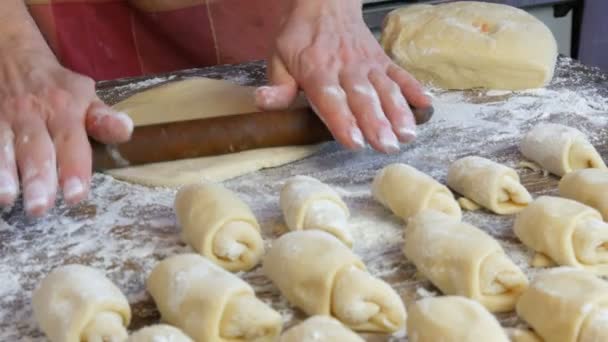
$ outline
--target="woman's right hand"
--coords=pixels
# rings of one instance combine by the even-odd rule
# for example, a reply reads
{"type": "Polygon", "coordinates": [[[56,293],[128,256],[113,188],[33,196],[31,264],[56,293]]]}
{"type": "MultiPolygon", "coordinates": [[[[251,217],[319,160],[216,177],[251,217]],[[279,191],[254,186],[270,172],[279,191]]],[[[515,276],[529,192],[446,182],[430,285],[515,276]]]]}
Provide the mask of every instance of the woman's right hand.
{"type": "Polygon", "coordinates": [[[69,70],[61,66],[48,47],[35,48],[19,46],[19,41],[0,43],[1,58],[0,63],[0,206],[11,206],[22,188],[24,207],[28,215],[41,216],[54,205],[59,186],[65,201],[69,204],[77,203],[86,197],[89,191],[92,165],[91,149],[88,136],[103,143],[119,143],[129,140],[134,125],[128,116],[114,111],[96,96],[95,83],[92,79],[69,70]]]}

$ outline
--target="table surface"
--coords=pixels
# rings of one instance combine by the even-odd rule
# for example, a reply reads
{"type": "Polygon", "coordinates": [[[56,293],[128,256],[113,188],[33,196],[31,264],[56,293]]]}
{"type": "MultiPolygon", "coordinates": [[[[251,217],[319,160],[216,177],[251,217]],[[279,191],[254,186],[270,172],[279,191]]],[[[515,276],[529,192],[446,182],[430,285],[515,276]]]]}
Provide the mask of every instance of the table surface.
{"type": "MultiPolygon", "coordinates": [[[[522,135],[537,122],[546,121],[565,123],[586,132],[605,158],[608,153],[606,142],[608,118],[608,77],[595,69],[585,67],[567,58],[561,58],[558,64],[556,76],[549,88],[516,92],[502,91],[481,91],[449,92],[432,89],[437,113],[432,122],[420,127],[418,141],[404,146],[400,154],[388,156],[371,151],[349,152],[332,143],[326,143],[318,154],[293,164],[254,173],[226,182],[226,186],[239,193],[252,208],[260,222],[267,245],[285,230],[278,204],[278,192],[283,181],[290,176],[304,174],[316,177],[336,188],[352,210],[351,228],[355,239],[355,251],[364,261],[372,273],[388,281],[401,295],[406,305],[419,298],[439,294],[431,284],[417,275],[414,266],[402,256],[403,228],[399,220],[371,198],[370,183],[377,170],[394,161],[407,163],[444,182],[449,163],[465,155],[481,155],[513,167],[523,160],[516,147],[522,135]]],[[[135,329],[158,321],[159,315],[144,287],[146,277],[155,263],[170,255],[191,250],[179,241],[179,230],[172,207],[175,190],[147,188],[118,181],[98,173],[93,180],[93,193],[89,200],[76,207],[68,207],[61,203],[45,218],[36,221],[25,218],[21,204],[3,211],[0,227],[0,341],[44,341],[33,318],[31,306],[31,293],[40,279],[57,266],[74,262],[102,269],[128,296],[134,315],[130,328],[135,329]]],[[[251,64],[182,71],[169,75],[99,83],[99,94],[106,101],[113,103],[144,88],[186,77],[201,76],[226,79],[249,85],[264,84],[264,64],[251,64]]],[[[532,253],[519,243],[512,232],[513,216],[500,217],[483,211],[465,213],[464,220],[482,228],[498,240],[512,259],[532,278],[536,271],[527,265],[532,253]]],[[[258,267],[251,272],[238,274],[254,287],[258,295],[283,315],[287,327],[304,317],[287,303],[258,267]]],[[[557,178],[518,168],[524,185],[536,196],[556,193],[557,178]]],[[[392,336],[366,335],[369,341],[406,341],[405,332],[400,332],[392,336]]],[[[498,315],[503,326],[522,325],[514,313],[498,315]]]]}

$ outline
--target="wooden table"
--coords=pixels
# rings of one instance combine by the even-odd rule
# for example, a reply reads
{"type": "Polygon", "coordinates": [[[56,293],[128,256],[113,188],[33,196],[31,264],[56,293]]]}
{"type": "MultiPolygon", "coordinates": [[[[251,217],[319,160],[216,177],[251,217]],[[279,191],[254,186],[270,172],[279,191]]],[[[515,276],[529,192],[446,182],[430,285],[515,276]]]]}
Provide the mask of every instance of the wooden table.
{"type": "MultiPolygon", "coordinates": [[[[435,91],[437,114],[432,122],[420,128],[418,142],[404,147],[401,154],[390,156],[381,155],[368,150],[358,153],[345,151],[333,143],[326,144],[318,154],[305,160],[279,168],[254,173],[225,183],[251,205],[261,224],[267,244],[285,230],[278,205],[278,193],[283,179],[296,174],[312,175],[336,187],[352,210],[352,220],[355,249],[373,273],[388,281],[401,295],[406,305],[423,296],[436,295],[438,291],[425,280],[417,276],[413,265],[406,261],[401,252],[403,242],[401,222],[371,198],[368,187],[376,171],[389,163],[406,162],[444,182],[449,162],[463,156],[477,154],[514,167],[523,159],[516,148],[521,134],[538,121],[560,122],[579,128],[588,133],[604,157],[608,156],[605,127],[608,122],[608,77],[594,69],[587,68],[568,59],[561,59],[555,80],[547,90],[516,92],[479,91],[457,92],[435,91]]],[[[117,181],[99,173],[94,177],[92,198],[73,209],[60,203],[47,217],[36,221],[26,219],[20,203],[4,211],[0,228],[0,341],[35,341],[44,340],[34,321],[31,308],[31,293],[38,281],[53,268],[67,263],[81,263],[102,269],[128,296],[135,314],[130,328],[135,329],[158,321],[159,315],[144,288],[145,277],[157,261],[174,254],[191,250],[179,242],[179,231],[172,208],[174,190],[146,188],[117,181]]],[[[265,83],[263,63],[183,71],[158,77],[103,82],[99,83],[99,95],[112,104],[148,86],[192,76],[202,76],[232,80],[244,84],[253,85],[265,83]]],[[[465,214],[463,219],[487,231],[499,240],[511,258],[531,276],[536,272],[527,265],[531,253],[518,242],[511,231],[513,217],[501,217],[480,211],[465,214]]],[[[258,268],[240,275],[254,287],[258,295],[282,313],[288,326],[302,318],[302,314],[288,305],[258,268]]],[[[523,183],[535,196],[556,193],[556,178],[520,168],[523,183]]],[[[371,341],[406,341],[405,334],[399,333],[394,336],[365,336],[371,341]]],[[[504,326],[513,326],[521,323],[513,313],[498,316],[504,326]]]]}

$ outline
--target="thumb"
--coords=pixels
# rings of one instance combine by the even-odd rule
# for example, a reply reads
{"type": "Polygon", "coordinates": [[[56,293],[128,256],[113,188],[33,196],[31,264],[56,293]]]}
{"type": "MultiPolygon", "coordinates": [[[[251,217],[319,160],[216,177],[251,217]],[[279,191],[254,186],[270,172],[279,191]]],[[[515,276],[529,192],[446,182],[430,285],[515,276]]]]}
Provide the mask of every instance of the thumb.
{"type": "Polygon", "coordinates": [[[101,100],[97,99],[93,101],[88,109],[85,122],[88,135],[99,142],[108,144],[115,143],[122,143],[129,140],[133,131],[133,122],[127,114],[117,111],[106,105],[101,100]]]}
{"type": "Polygon", "coordinates": [[[298,88],[296,80],[291,76],[283,62],[278,56],[274,55],[269,61],[268,68],[268,74],[270,85],[260,87],[256,89],[255,96],[256,106],[263,110],[283,110],[288,108],[295,100],[298,94],[298,88]]]}

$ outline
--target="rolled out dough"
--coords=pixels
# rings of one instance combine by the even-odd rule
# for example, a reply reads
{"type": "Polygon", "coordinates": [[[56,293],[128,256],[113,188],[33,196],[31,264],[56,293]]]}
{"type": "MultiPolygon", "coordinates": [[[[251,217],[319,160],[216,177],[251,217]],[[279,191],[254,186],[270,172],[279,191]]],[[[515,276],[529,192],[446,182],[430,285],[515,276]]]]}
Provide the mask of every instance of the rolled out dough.
{"type": "MultiPolygon", "coordinates": [[[[254,102],[253,87],[246,87],[227,81],[204,78],[193,78],[167,84],[138,93],[115,105],[114,109],[127,113],[133,120],[136,127],[165,123],[258,112],[254,102]]],[[[319,146],[287,146],[281,147],[258,149],[223,155],[149,164],[141,166],[110,170],[106,172],[117,179],[150,186],[178,187],[185,184],[199,182],[204,180],[218,182],[233,178],[262,169],[276,167],[308,157],[318,151],[319,146]]],[[[305,100],[301,97],[293,107],[300,108],[306,106],[305,100]]]]}

